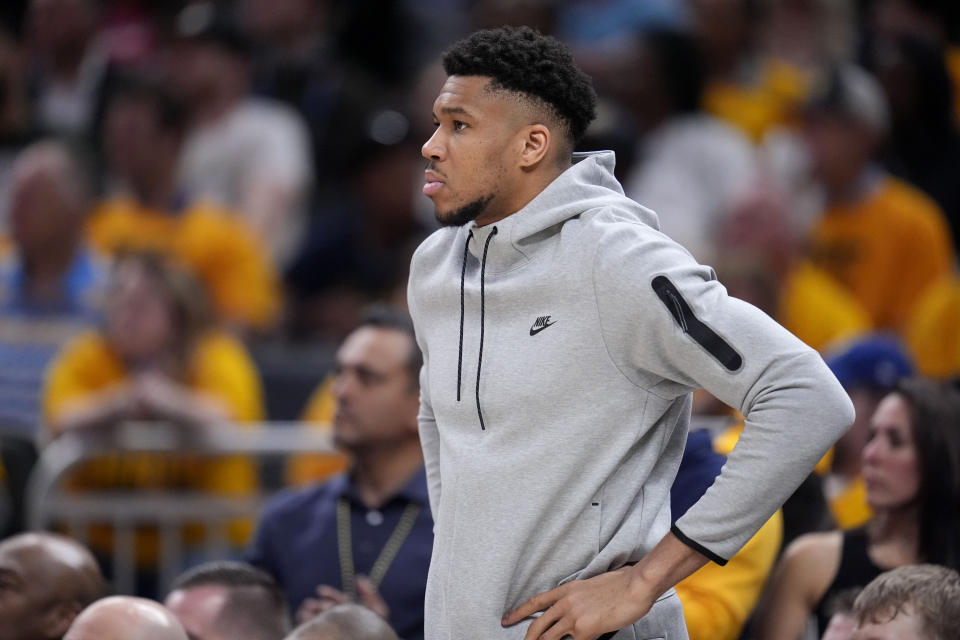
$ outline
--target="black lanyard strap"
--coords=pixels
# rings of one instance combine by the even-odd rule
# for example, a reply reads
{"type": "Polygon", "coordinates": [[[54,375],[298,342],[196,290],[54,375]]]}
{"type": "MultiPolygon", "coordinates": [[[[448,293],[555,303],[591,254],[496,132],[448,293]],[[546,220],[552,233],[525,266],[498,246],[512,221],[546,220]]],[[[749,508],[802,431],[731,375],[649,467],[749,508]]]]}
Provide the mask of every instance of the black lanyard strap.
{"type": "MultiPolygon", "coordinates": [[[[408,502],[398,523],[375,561],[368,577],[374,587],[378,588],[400,549],[412,530],[421,509],[420,505],[414,502],[408,502]]],[[[353,600],[357,597],[355,568],[352,547],[352,539],[350,519],[350,502],[346,497],[340,497],[337,504],[337,532],[338,550],[341,573],[341,586],[344,593],[353,600]]]]}

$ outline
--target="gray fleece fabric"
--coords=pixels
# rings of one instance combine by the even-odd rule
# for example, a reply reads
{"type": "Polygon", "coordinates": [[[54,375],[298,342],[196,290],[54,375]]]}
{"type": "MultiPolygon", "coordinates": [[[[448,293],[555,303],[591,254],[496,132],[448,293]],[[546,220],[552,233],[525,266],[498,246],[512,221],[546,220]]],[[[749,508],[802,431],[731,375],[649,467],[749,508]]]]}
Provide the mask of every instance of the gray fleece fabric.
{"type": "MultiPolygon", "coordinates": [[[[500,617],[533,595],[571,580],[588,578],[642,559],[671,528],[669,492],[685,445],[693,390],[703,388],[747,416],[746,429],[713,487],[676,523],[673,531],[685,542],[721,564],[731,557],[783,503],[854,418],[850,401],[819,355],[754,307],[729,296],[710,268],[698,264],[686,250],[658,231],[656,214],[625,197],[613,174],[613,152],[575,154],[574,164],[520,211],[494,224],[441,229],[430,236],[412,257],[408,302],[425,363],[421,375],[420,431],[436,530],[426,598],[427,639],[521,638],[530,622],[502,630],[500,617]]],[[[680,607],[655,607],[641,625],[616,637],[684,637],[680,607]]]]}

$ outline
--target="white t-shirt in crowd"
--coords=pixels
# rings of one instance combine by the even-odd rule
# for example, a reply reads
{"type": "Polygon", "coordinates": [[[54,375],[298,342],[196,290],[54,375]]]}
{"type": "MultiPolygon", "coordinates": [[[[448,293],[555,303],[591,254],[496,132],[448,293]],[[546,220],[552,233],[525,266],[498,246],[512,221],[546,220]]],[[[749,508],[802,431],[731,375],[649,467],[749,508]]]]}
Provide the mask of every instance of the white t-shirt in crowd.
{"type": "Polygon", "coordinates": [[[294,194],[289,208],[281,214],[285,223],[277,227],[282,231],[268,241],[279,264],[289,261],[304,226],[306,201],[312,177],[312,166],[309,131],[301,116],[286,106],[268,99],[247,98],[221,119],[196,130],[189,135],[182,154],[179,176],[181,185],[191,198],[209,198],[243,214],[244,195],[251,184],[269,183],[294,194]]]}
{"type": "Polygon", "coordinates": [[[715,236],[719,223],[733,205],[753,184],[757,177],[755,153],[748,140],[734,129],[707,113],[673,118],[643,138],[639,145],[635,167],[625,179],[626,195],[657,213],[662,231],[689,250],[700,263],[710,264],[714,261],[715,236]]]}

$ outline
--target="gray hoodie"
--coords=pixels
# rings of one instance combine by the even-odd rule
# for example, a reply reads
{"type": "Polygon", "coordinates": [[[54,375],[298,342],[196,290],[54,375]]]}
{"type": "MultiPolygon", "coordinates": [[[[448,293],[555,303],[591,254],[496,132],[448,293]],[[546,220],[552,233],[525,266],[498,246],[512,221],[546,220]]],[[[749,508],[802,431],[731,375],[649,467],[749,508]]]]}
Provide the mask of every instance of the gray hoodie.
{"type": "MultiPolygon", "coordinates": [[[[747,416],[746,429],[715,484],[672,528],[680,539],[720,564],[729,559],[781,505],[854,418],[851,402],[818,355],[755,307],[728,296],[710,268],[697,264],[687,251],[660,232],[655,214],[625,197],[613,174],[613,152],[575,154],[575,163],[520,211],[492,225],[440,229],[419,246],[410,266],[409,305],[422,355],[420,428],[436,531],[426,599],[427,639],[522,638],[528,623],[502,630],[500,616],[535,594],[574,579],[588,578],[643,558],[671,528],[669,492],[685,445],[693,389],[703,388],[747,416]]],[[[674,637],[679,607],[655,607],[643,621],[644,637],[674,637]]]]}

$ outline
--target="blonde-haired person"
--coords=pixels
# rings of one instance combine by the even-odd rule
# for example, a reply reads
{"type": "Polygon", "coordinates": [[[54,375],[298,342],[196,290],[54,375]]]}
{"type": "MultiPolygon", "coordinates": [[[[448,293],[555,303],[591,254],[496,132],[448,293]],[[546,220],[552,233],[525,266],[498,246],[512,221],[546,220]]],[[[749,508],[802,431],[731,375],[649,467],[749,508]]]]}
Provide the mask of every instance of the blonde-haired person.
{"type": "Polygon", "coordinates": [[[853,612],[857,619],[857,628],[850,640],[881,640],[911,637],[932,640],[947,640],[956,637],[957,627],[960,622],[960,574],[955,570],[931,564],[922,564],[902,567],[885,573],[873,580],[858,596],[854,604],[853,612]]]}

